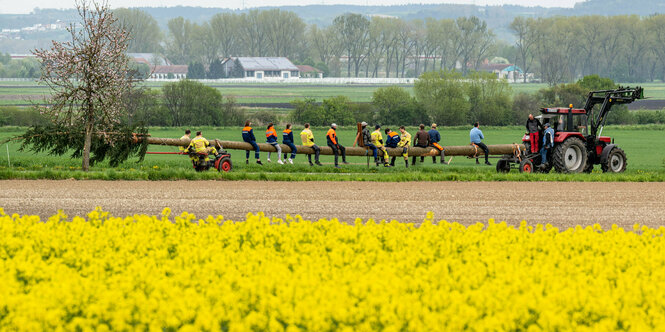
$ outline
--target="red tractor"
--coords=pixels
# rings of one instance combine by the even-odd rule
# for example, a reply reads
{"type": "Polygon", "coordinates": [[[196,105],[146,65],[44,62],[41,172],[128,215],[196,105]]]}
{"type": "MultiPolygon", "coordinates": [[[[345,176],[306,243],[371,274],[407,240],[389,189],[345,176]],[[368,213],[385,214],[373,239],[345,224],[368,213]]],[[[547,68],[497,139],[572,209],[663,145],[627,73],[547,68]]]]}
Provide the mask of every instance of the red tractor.
{"type": "MultiPolygon", "coordinates": [[[[643,88],[620,87],[614,90],[605,90],[589,92],[584,109],[574,109],[572,105],[568,108],[542,108],[538,117],[543,125],[548,122],[554,130],[554,145],[547,153],[547,163],[542,163],[540,153],[531,153],[529,135],[525,134],[522,139],[523,143],[526,147],[525,151],[511,155],[504,155],[496,167],[498,172],[508,172],[514,167],[525,173],[538,172],[549,172],[552,168],[561,173],[570,173],[591,172],[595,164],[600,164],[603,172],[612,172],[617,173],[625,171],[627,163],[625,152],[615,144],[612,138],[601,135],[607,116],[613,105],[629,104],[636,100],[644,98],[643,88]],[[595,105],[599,106],[594,110],[595,105]]],[[[539,140],[539,146],[542,146],[542,131],[539,140]]]]}

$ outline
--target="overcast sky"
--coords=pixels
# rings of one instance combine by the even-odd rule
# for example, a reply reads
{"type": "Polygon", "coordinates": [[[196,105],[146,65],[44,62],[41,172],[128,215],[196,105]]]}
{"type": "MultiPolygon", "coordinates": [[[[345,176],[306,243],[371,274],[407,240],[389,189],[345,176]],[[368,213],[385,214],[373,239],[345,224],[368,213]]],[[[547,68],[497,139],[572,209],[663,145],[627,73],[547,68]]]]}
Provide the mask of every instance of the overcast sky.
{"type": "MultiPolygon", "coordinates": [[[[114,8],[119,7],[147,7],[176,6],[180,5],[187,6],[217,7],[226,8],[240,8],[247,7],[320,4],[329,4],[384,5],[430,3],[452,3],[465,4],[488,5],[514,4],[528,6],[559,7],[571,7],[576,3],[584,0],[468,0],[109,0],[110,5],[114,8]]],[[[73,7],[74,0],[0,0],[0,13],[29,13],[35,8],[64,8],[73,7]]]]}

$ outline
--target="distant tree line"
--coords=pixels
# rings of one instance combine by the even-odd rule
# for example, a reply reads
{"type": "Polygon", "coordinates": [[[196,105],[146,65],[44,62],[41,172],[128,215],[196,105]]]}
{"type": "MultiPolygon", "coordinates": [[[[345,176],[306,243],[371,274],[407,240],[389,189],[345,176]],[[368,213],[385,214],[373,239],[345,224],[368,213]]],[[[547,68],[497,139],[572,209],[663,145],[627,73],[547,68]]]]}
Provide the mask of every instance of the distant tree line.
{"type": "Polygon", "coordinates": [[[284,56],[297,63],[313,65],[331,76],[378,77],[417,77],[424,72],[456,69],[464,74],[471,70],[477,70],[484,60],[498,57],[519,65],[521,69],[552,85],[557,83],[574,81],[586,75],[598,74],[620,81],[651,81],[665,77],[665,15],[640,16],[595,16],[532,18],[516,17],[509,27],[516,40],[513,45],[497,39],[485,21],[473,16],[454,19],[425,19],[405,20],[399,18],[361,15],[348,13],[336,17],[329,26],[308,25],[295,13],[278,9],[248,11],[241,13],[219,13],[200,25],[180,17],[168,20],[167,31],[161,31],[153,17],[138,9],[117,9],[116,13],[120,19],[133,33],[134,39],[129,52],[148,52],[161,54],[176,64],[187,64],[197,66],[196,77],[221,77],[219,58],[235,56],[284,56]]]}

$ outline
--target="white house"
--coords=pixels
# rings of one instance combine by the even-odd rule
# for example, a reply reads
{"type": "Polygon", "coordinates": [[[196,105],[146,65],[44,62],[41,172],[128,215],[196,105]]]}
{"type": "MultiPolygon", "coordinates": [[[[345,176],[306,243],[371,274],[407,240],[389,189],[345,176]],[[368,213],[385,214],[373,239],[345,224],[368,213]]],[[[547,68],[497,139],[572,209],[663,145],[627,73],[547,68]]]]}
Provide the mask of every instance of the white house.
{"type": "Polygon", "coordinates": [[[291,61],[284,57],[236,57],[225,59],[222,64],[225,76],[227,77],[244,78],[260,80],[269,79],[276,79],[280,80],[289,79],[295,79],[299,78],[299,69],[291,61]]]}

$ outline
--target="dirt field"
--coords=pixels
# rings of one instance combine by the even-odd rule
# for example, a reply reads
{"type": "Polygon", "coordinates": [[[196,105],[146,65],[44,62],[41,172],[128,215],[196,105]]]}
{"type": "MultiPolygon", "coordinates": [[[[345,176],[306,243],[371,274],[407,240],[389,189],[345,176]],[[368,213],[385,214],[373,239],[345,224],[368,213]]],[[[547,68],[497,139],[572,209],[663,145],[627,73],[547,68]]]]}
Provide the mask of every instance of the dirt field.
{"type": "Polygon", "coordinates": [[[202,217],[221,214],[228,219],[241,220],[249,212],[264,211],[268,216],[300,215],[309,219],[336,217],[344,221],[352,221],[356,218],[393,219],[404,222],[421,222],[427,211],[434,211],[436,220],[456,221],[466,224],[485,222],[490,218],[515,224],[524,219],[531,223],[549,223],[562,228],[578,225],[589,225],[597,222],[607,228],[613,223],[631,229],[634,223],[655,226],[665,225],[665,183],[550,183],[472,182],[468,183],[446,182],[379,183],[341,182],[223,182],[219,181],[197,182],[178,181],[168,182],[118,181],[0,181],[0,205],[6,213],[33,214],[48,216],[61,209],[71,216],[84,214],[99,206],[119,217],[138,213],[159,214],[164,207],[170,207],[175,215],[187,211],[202,217]]]}

